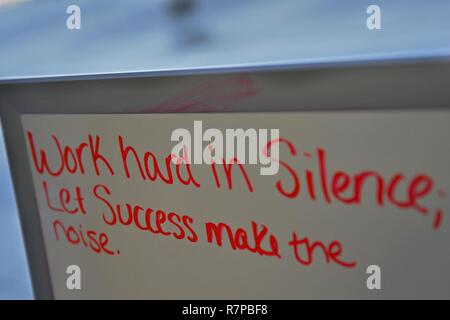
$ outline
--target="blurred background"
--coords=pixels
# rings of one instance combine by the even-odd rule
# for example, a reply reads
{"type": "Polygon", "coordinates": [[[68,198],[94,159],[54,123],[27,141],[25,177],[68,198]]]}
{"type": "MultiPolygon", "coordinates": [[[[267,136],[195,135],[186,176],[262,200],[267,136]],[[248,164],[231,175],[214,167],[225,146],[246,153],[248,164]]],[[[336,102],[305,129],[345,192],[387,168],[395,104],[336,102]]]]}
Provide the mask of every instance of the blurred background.
{"type": "MultiPolygon", "coordinates": [[[[301,64],[444,55],[450,56],[450,0],[371,0],[126,0],[34,0],[0,0],[0,81],[39,76],[161,70],[227,66],[297,63],[301,64]],[[381,30],[369,30],[366,25],[367,7],[373,3],[381,8],[381,30]],[[68,5],[78,5],[81,10],[81,30],[69,30],[66,26],[68,5]]],[[[2,137],[0,139],[0,299],[26,299],[33,298],[27,266],[2,137]]]]}

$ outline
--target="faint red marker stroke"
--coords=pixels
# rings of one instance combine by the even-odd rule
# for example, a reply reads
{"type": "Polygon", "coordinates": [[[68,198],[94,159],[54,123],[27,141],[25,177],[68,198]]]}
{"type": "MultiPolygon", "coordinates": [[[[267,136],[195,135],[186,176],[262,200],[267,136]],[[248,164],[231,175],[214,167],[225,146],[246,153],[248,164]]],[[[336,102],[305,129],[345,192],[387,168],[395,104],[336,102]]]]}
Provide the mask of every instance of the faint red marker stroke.
{"type": "Polygon", "coordinates": [[[442,222],[443,216],[442,210],[440,209],[438,209],[435,214],[435,218],[434,220],[433,227],[434,229],[438,229],[440,226],[442,222]]]}
{"type": "Polygon", "coordinates": [[[143,112],[185,112],[194,111],[198,112],[219,111],[227,111],[230,106],[237,102],[245,100],[255,95],[257,91],[251,78],[247,75],[239,75],[237,76],[228,77],[225,79],[217,79],[205,81],[194,87],[188,90],[162,101],[158,104],[144,109],[143,112]]]}

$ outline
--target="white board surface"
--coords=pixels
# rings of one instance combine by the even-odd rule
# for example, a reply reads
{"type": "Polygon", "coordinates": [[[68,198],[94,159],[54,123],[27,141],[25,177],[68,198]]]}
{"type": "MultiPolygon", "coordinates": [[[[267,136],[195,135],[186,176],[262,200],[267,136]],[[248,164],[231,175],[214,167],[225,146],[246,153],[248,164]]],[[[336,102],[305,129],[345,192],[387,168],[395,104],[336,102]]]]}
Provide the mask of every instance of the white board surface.
{"type": "MultiPolygon", "coordinates": [[[[256,299],[349,298],[450,298],[450,237],[448,220],[450,183],[450,111],[359,111],[352,112],[247,113],[207,114],[21,115],[22,119],[55,298],[256,299]],[[173,183],[157,178],[151,182],[152,172],[140,172],[133,155],[127,155],[128,177],[119,145],[133,147],[142,164],[151,151],[167,178],[165,158],[176,143],[171,141],[171,133],[178,128],[193,130],[194,122],[202,120],[204,131],[208,128],[278,128],[281,136],[279,160],[284,161],[276,175],[260,175],[260,166],[245,164],[248,183],[237,165],[233,167],[231,190],[222,165],[217,165],[217,181],[209,164],[191,164],[191,171],[196,183],[182,184],[177,176],[175,166],[171,164],[173,183]],[[234,237],[238,232],[234,251],[227,232],[223,232],[222,247],[214,236],[208,240],[208,227],[225,223],[234,237]],[[68,265],[78,265],[81,270],[81,290],[69,290],[66,285],[68,265]],[[373,264],[381,269],[381,290],[368,290],[366,269],[373,264]],[[68,159],[68,166],[59,171],[61,161],[57,142],[68,159]],[[39,169],[44,152],[52,173],[39,169]],[[257,250],[252,229],[261,236],[257,250]],[[97,143],[97,168],[92,157],[97,143]],[[129,221],[127,204],[133,213],[129,221]],[[123,214],[120,222],[117,205],[123,214]],[[292,244],[294,232],[298,241],[292,244]],[[260,234],[265,226],[268,234],[260,234]],[[295,190],[296,177],[299,189],[295,190]]],[[[186,166],[180,165],[182,177],[186,177],[186,166]]]]}

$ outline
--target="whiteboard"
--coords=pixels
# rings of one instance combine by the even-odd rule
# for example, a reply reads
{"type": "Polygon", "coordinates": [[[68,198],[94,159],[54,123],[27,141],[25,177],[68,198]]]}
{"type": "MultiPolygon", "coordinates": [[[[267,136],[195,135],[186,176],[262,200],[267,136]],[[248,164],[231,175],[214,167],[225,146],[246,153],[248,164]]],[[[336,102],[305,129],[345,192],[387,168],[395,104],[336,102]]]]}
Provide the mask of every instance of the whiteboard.
{"type": "MultiPolygon", "coordinates": [[[[262,113],[132,114],[21,114],[22,122],[54,294],[58,298],[243,299],[362,298],[450,298],[450,257],[448,247],[450,236],[448,223],[450,179],[449,163],[450,111],[343,111],[262,113]],[[161,178],[148,179],[152,172],[142,174],[133,155],[127,154],[128,178],[119,146],[131,146],[142,163],[149,151],[166,173],[165,160],[175,143],[169,138],[176,128],[193,129],[194,121],[202,121],[204,128],[216,128],[223,131],[228,128],[278,128],[280,133],[279,158],[283,163],[275,175],[260,175],[260,165],[243,164],[251,188],[237,165],[232,168],[230,189],[223,165],[217,164],[217,181],[209,164],[191,164],[192,175],[200,186],[181,183],[172,164],[173,184],[161,178]],[[66,268],[77,264],[81,270],[81,290],[68,290],[66,268]],[[367,286],[367,267],[377,265],[381,272],[381,290],[369,290],[367,286]],[[221,246],[217,236],[208,237],[208,229],[223,223],[221,246]],[[67,165],[59,173],[60,157],[56,140],[68,159],[67,165]],[[156,219],[161,219],[161,230],[145,230],[149,211],[149,224],[158,229],[156,219]],[[91,146],[104,156],[94,165],[91,146]],[[42,166],[42,152],[45,152],[52,175],[42,166]],[[83,201],[83,211],[75,199],[77,187],[83,201]],[[78,146],[81,161],[76,165],[73,161],[78,146]],[[107,244],[98,252],[101,235],[107,244]],[[127,203],[137,217],[127,215],[127,203]],[[124,215],[120,222],[117,205],[124,215]],[[261,238],[256,241],[253,229],[261,238]],[[89,238],[88,230],[97,243],[89,238]]],[[[179,166],[184,178],[187,171],[179,166]]]]}

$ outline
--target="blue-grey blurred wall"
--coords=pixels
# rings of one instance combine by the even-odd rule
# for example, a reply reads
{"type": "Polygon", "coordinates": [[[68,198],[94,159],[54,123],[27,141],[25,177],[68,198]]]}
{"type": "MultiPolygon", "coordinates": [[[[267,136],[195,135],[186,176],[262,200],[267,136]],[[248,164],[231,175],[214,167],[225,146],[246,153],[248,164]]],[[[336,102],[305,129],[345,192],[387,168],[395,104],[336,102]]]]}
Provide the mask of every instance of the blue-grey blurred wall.
{"type": "Polygon", "coordinates": [[[28,299],[32,298],[32,291],[21,234],[20,225],[14,198],[11,179],[9,172],[1,126],[0,127],[0,299],[28,299]]]}

